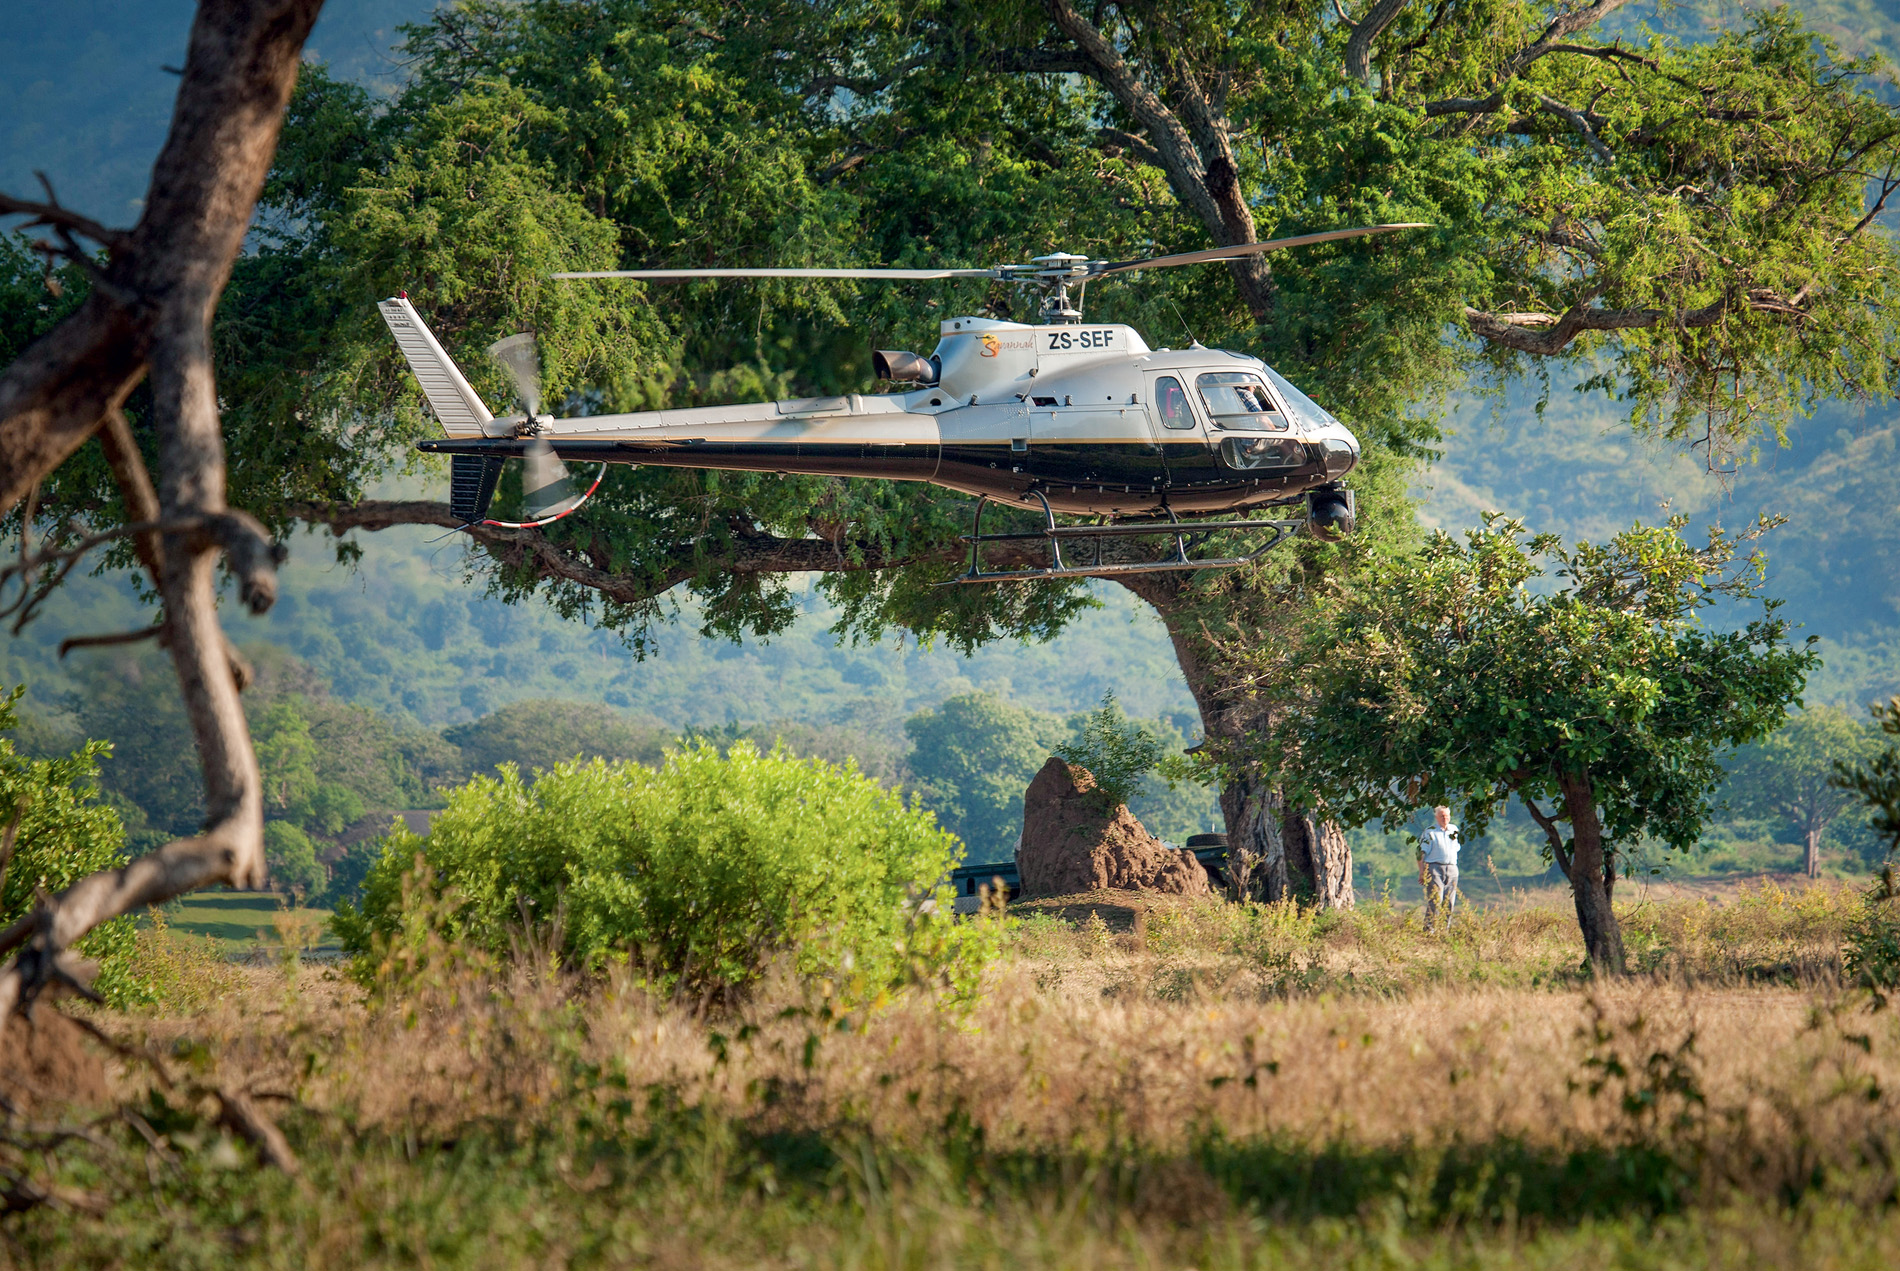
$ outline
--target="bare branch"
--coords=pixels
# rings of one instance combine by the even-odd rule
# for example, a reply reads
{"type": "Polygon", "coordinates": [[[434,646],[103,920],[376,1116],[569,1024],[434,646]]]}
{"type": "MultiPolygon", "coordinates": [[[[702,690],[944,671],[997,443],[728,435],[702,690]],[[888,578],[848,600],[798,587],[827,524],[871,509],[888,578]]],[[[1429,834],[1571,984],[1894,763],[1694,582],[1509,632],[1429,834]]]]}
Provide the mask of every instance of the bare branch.
{"type": "Polygon", "coordinates": [[[78,649],[119,646],[164,638],[165,626],[161,622],[135,631],[89,636],[78,636],[65,638],[58,647],[57,654],[62,660],[72,651],[78,649]]]}
{"type": "Polygon", "coordinates": [[[1116,158],[1116,152],[1123,153],[1148,166],[1164,170],[1164,162],[1159,152],[1143,138],[1119,129],[1106,127],[1097,130],[1095,137],[1095,147],[1116,158]]]}
{"type": "Polygon", "coordinates": [[[211,359],[210,320],[245,234],[271,160],[306,39],[322,0],[199,0],[168,138],[157,160],[139,224],[116,241],[101,281],[76,311],[31,346],[0,377],[0,510],[9,509],[99,429],[132,519],[125,529],[160,589],[166,638],[203,769],[207,815],[205,832],[76,882],[0,935],[0,952],[19,951],[0,973],[0,1025],[48,990],[87,991],[88,969],[69,950],[98,924],[212,883],[254,888],[264,884],[261,783],[238,696],[242,672],[219,622],[215,583],[220,554],[238,576],[245,603],[257,612],[273,603],[281,551],[256,520],[227,506],[224,452],[211,359]],[[149,368],[159,465],[155,489],[117,410],[149,368]]]}
{"type": "Polygon", "coordinates": [[[1563,836],[1554,818],[1545,815],[1532,798],[1525,795],[1521,787],[1524,778],[1523,774],[1513,773],[1511,778],[1519,786],[1517,790],[1520,800],[1546,835],[1552,850],[1553,858],[1567,880],[1571,874],[1571,861],[1569,853],[1565,851],[1563,836]]]}
{"type": "Polygon", "coordinates": [[[0,568],[0,583],[50,565],[74,562],[99,546],[126,538],[162,533],[201,530],[205,519],[193,517],[178,521],[157,521],[135,522],[83,536],[72,546],[56,549],[49,549],[28,555],[0,568]]]}
{"type": "Polygon", "coordinates": [[[220,1107],[220,1123],[253,1144],[264,1163],[292,1176],[299,1172],[300,1165],[279,1128],[253,1104],[250,1098],[241,1092],[220,1091],[216,1091],[220,1107]]]}
{"type": "MultiPolygon", "coordinates": [[[[44,202],[31,201],[0,193],[0,216],[19,215],[29,217],[20,228],[29,228],[41,225],[58,228],[89,238],[110,249],[122,247],[129,236],[129,231],[113,229],[60,205],[52,196],[49,187],[48,199],[44,202]]],[[[44,183],[44,174],[38,174],[44,183]]]]}
{"type": "Polygon", "coordinates": [[[1894,180],[1892,171],[1890,167],[1887,172],[1881,179],[1881,190],[1874,204],[1866,214],[1838,241],[1837,246],[1844,246],[1863,231],[1884,212],[1889,199],[1900,186],[1900,181],[1894,180]]]}
{"type": "MultiPolygon", "coordinates": [[[[120,492],[129,521],[156,523],[160,518],[157,493],[123,412],[116,408],[108,411],[98,437],[120,492]]],[[[158,534],[153,532],[133,536],[134,550],[155,585],[158,581],[160,542],[158,534]]]]}

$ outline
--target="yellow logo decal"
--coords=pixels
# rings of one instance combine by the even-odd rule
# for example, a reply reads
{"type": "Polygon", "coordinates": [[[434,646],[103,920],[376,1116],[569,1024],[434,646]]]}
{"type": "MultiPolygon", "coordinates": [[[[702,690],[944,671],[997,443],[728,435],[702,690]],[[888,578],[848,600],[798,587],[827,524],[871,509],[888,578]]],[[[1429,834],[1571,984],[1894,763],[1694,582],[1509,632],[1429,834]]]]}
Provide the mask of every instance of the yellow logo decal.
{"type": "Polygon", "coordinates": [[[988,334],[982,334],[977,337],[982,348],[979,356],[987,358],[997,356],[1000,348],[1000,343],[996,336],[988,334]]]}

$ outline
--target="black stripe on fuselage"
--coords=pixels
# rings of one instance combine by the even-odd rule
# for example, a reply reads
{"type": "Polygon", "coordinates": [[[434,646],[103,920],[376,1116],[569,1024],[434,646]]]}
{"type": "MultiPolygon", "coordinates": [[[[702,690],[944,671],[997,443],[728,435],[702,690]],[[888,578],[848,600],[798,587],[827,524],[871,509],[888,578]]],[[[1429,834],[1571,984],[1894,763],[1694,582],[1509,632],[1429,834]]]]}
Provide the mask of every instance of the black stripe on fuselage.
{"type": "MultiPolygon", "coordinates": [[[[1147,442],[1032,443],[1019,452],[1008,441],[930,445],[833,444],[705,441],[701,440],[549,439],[557,454],[569,462],[640,464],[681,468],[926,481],[960,492],[1039,509],[1038,489],[1057,512],[1087,515],[1125,515],[1171,507],[1181,513],[1226,511],[1287,501],[1329,480],[1321,464],[1309,463],[1293,469],[1235,471],[1221,466],[1199,438],[1169,445],[1165,452],[1147,442]]],[[[516,457],[530,444],[524,439],[435,439],[418,445],[426,452],[516,457]]]]}
{"type": "MultiPolygon", "coordinates": [[[[586,463],[616,463],[700,469],[931,481],[938,467],[938,447],[933,444],[892,445],[875,443],[730,442],[686,438],[662,440],[592,439],[549,439],[554,450],[563,460],[586,463]]],[[[450,439],[421,443],[420,448],[435,453],[520,455],[529,443],[518,439],[450,439]]]]}

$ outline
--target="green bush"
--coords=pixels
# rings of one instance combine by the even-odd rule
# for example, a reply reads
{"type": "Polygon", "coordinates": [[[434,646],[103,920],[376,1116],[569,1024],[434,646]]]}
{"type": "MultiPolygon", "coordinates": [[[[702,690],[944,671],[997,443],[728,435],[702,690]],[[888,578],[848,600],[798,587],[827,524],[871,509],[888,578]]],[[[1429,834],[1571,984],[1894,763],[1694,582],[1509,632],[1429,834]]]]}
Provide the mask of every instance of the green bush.
{"type": "MultiPolygon", "coordinates": [[[[51,759],[29,759],[17,753],[13,737],[0,735],[0,848],[0,907],[0,926],[9,925],[32,907],[38,888],[54,894],[90,874],[125,862],[123,826],[117,813],[99,802],[99,760],[112,752],[108,743],[89,740],[69,755],[51,759]]],[[[110,1004],[121,1006],[150,999],[150,990],[137,973],[132,958],[135,939],[134,919],[128,916],[103,923],[78,942],[77,950],[101,964],[94,987],[110,1004]]],[[[19,726],[16,705],[25,689],[17,688],[0,698],[0,734],[10,733],[19,726]]]]}
{"type": "Polygon", "coordinates": [[[1900,900],[1876,886],[1865,898],[1863,912],[1849,925],[1843,945],[1843,972],[1848,985],[1868,990],[1877,1007],[1885,1007],[1900,988],[1900,900]]]}
{"type": "Polygon", "coordinates": [[[957,841],[932,817],[848,766],[794,758],[779,748],[765,755],[743,741],[723,756],[709,744],[669,755],[658,769],[599,760],[563,763],[527,782],[512,765],[454,791],[427,838],[394,829],[364,882],[360,902],[340,904],[334,924],[348,950],[367,954],[403,937],[407,909],[434,906],[448,935],[505,955],[525,921],[557,937],[561,956],[574,968],[593,969],[625,956],[644,966],[660,986],[723,999],[758,979],[775,956],[788,953],[800,974],[825,978],[849,1001],[865,1001],[918,974],[940,979],[967,995],[997,939],[987,923],[957,923],[947,915],[949,893],[938,885],[957,854],[957,841]]]}
{"type": "Polygon", "coordinates": [[[1162,746],[1150,732],[1127,718],[1111,691],[1103,695],[1101,706],[1078,721],[1072,740],[1057,749],[1057,754],[1068,763],[1086,768],[1093,776],[1105,800],[1114,805],[1126,804],[1141,791],[1144,781],[1162,759],[1162,746]]]}

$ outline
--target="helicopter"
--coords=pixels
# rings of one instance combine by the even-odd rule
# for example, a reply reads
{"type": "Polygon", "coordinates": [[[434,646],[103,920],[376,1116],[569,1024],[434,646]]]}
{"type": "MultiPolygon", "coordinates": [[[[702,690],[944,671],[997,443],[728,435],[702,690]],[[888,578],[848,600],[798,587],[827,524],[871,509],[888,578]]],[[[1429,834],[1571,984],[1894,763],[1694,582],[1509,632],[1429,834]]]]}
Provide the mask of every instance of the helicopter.
{"type": "Polygon", "coordinates": [[[566,418],[543,415],[533,336],[511,335],[490,348],[516,382],[522,413],[498,418],[489,411],[403,293],[379,303],[380,311],[447,437],[418,443],[421,451],[451,455],[451,513],[467,526],[539,527],[573,514],[597,491],[609,463],[926,482],[976,497],[968,569],[950,582],[969,584],[1235,567],[1253,561],[1301,530],[1330,540],[1355,530],[1356,500],[1342,480],[1360,460],[1360,443],[1344,425],[1257,357],[1191,343],[1187,349],[1152,349],[1129,325],[1085,323],[1081,306],[1089,281],[1122,273],[1227,260],[1272,251],[1427,226],[1409,223],[1366,226],[1128,261],[1106,261],[1058,251],[1021,265],[939,269],[811,268],[606,270],[555,273],[554,279],[814,278],[921,281],[981,277],[1042,290],[1037,322],[1030,324],[973,316],[945,319],[933,354],[875,350],[873,372],[903,391],[566,418]],[[498,521],[487,515],[505,460],[524,459],[526,521],[498,521]],[[1037,540],[1049,547],[1048,566],[986,572],[980,559],[984,544],[1037,540]],[[1041,512],[1039,530],[984,533],[981,518],[989,503],[1041,512]],[[1127,536],[1169,539],[1155,559],[1105,560],[1104,544],[1127,536]],[[1224,531],[1264,536],[1239,555],[1199,556],[1211,537],[1224,531]],[[591,486],[577,494],[566,468],[567,461],[599,464],[591,486]],[[1257,509],[1288,514],[1272,519],[1216,519],[1257,509]],[[1096,518],[1095,524],[1057,524],[1058,515],[1096,518]]]}

